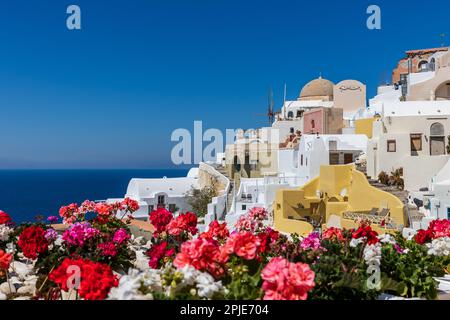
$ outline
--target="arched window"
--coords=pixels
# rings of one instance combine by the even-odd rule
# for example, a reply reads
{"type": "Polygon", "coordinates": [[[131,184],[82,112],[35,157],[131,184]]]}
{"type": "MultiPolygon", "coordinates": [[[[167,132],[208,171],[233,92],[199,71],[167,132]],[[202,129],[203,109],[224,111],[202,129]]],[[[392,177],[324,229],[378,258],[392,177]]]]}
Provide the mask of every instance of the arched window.
{"type": "Polygon", "coordinates": [[[293,112],[291,111],[289,111],[288,114],[288,118],[293,118],[294,116],[293,112]]]}
{"type": "Polygon", "coordinates": [[[441,123],[435,122],[437,123],[433,123],[430,128],[430,136],[444,136],[444,131],[445,133],[444,127],[441,123]]]}
{"type": "Polygon", "coordinates": [[[419,62],[418,66],[418,70],[421,71],[427,71],[428,69],[428,61],[424,60],[423,60],[419,62]]]}
{"type": "Polygon", "coordinates": [[[445,155],[445,132],[444,127],[441,123],[435,122],[437,123],[433,123],[430,127],[430,155],[445,155]]]}

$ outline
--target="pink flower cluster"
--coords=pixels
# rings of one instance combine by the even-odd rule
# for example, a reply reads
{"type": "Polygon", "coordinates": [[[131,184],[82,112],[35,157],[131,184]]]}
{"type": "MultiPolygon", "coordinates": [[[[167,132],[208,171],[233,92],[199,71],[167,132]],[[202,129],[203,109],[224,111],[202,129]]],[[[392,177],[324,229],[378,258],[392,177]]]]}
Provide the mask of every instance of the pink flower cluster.
{"type": "Polygon", "coordinates": [[[269,262],[262,271],[261,276],[264,281],[262,287],[265,293],[263,300],[306,300],[308,296],[308,292],[313,289],[315,275],[308,265],[303,263],[293,263],[281,257],[276,257],[269,262]]]}
{"type": "Polygon", "coordinates": [[[259,250],[261,243],[259,237],[255,236],[250,232],[240,232],[238,233],[234,233],[229,237],[224,245],[221,249],[221,254],[223,259],[227,259],[231,254],[235,254],[240,257],[246,260],[252,260],[258,257],[259,250]]]}
{"type": "Polygon", "coordinates": [[[235,225],[235,229],[238,231],[247,231],[255,233],[261,232],[264,227],[263,221],[267,218],[268,214],[266,210],[263,208],[256,207],[249,210],[245,216],[241,216],[235,225]]]}
{"type": "Polygon", "coordinates": [[[158,244],[154,244],[147,252],[148,257],[149,255],[149,264],[150,268],[155,269],[160,268],[163,263],[165,258],[170,258],[174,256],[175,254],[175,249],[173,248],[168,248],[168,243],[165,241],[162,242],[158,244]]]}
{"type": "Polygon", "coordinates": [[[307,237],[303,239],[300,245],[300,247],[304,250],[311,249],[316,250],[321,248],[319,232],[311,232],[307,237]]]}
{"type": "Polygon", "coordinates": [[[225,267],[224,265],[227,261],[228,257],[221,254],[219,244],[215,241],[209,239],[197,238],[192,240],[184,242],[181,247],[181,252],[177,254],[173,263],[175,267],[182,268],[187,265],[189,265],[200,271],[206,271],[216,278],[218,278],[225,273],[225,267]]]}
{"type": "Polygon", "coordinates": [[[185,231],[193,235],[194,235],[198,232],[197,225],[197,217],[194,213],[188,212],[184,214],[179,214],[176,218],[171,220],[167,227],[168,234],[174,236],[179,236],[185,231]]]}
{"type": "Polygon", "coordinates": [[[77,246],[82,247],[86,241],[93,238],[99,234],[99,231],[91,226],[88,222],[82,222],[80,223],[75,223],[68,229],[64,232],[62,238],[65,243],[71,246],[77,246]]]}
{"type": "Polygon", "coordinates": [[[123,228],[119,228],[121,229],[116,230],[113,236],[113,242],[117,244],[117,245],[121,245],[123,243],[127,241],[131,238],[130,234],[123,228]]]}

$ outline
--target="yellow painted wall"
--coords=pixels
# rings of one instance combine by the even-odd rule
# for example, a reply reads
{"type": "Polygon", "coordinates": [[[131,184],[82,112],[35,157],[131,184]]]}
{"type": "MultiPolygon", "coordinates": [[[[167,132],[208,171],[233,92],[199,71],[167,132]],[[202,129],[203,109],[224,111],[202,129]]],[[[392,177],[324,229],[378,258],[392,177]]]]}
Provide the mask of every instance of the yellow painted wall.
{"type": "Polygon", "coordinates": [[[373,122],[377,119],[375,118],[368,118],[366,119],[361,119],[355,120],[355,134],[365,134],[369,139],[372,138],[373,130],[373,122]]]}
{"type": "MultiPolygon", "coordinates": [[[[297,219],[311,215],[311,205],[318,206],[318,212],[328,221],[330,215],[341,216],[341,228],[354,228],[358,225],[352,220],[342,218],[345,212],[365,212],[377,207],[378,211],[386,206],[390,211],[390,216],[397,224],[406,226],[407,220],[404,211],[404,206],[400,199],[391,194],[371,186],[364,174],[356,170],[354,164],[346,165],[321,166],[320,176],[313,179],[297,190],[278,190],[274,206],[274,226],[277,230],[289,233],[308,234],[314,228],[308,223],[297,219]],[[323,193],[322,199],[317,196],[318,191],[323,193]]],[[[374,229],[382,232],[387,230],[381,226],[373,225],[374,229]]]]}

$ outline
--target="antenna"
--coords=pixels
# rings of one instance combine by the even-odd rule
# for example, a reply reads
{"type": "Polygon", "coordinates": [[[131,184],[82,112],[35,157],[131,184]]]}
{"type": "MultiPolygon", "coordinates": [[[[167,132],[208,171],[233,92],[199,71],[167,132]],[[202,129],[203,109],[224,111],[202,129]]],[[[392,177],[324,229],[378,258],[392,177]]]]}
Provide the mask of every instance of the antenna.
{"type": "Polygon", "coordinates": [[[285,108],[286,99],[287,87],[285,82],[284,86],[284,90],[283,103],[283,117],[285,120],[286,116],[286,106],[285,108]]]}
{"type": "Polygon", "coordinates": [[[447,34],[443,33],[441,35],[440,33],[441,41],[441,46],[444,47],[445,45],[445,39],[446,35],[447,34]]]}

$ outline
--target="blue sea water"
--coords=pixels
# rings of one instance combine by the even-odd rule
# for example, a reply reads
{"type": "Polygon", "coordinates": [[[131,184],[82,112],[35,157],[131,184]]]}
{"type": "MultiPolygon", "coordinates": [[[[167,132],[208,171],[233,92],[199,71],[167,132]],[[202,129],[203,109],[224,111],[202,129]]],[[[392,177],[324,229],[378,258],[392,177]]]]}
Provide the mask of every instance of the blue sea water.
{"type": "Polygon", "coordinates": [[[160,178],[164,176],[169,177],[182,177],[187,175],[188,169],[128,169],[126,170],[0,170],[0,209],[6,212],[18,223],[35,220],[36,215],[42,215],[46,217],[50,215],[57,215],[60,207],[74,202],[79,204],[86,199],[93,200],[103,200],[109,198],[120,198],[124,196],[129,182],[131,178],[160,178]]]}

